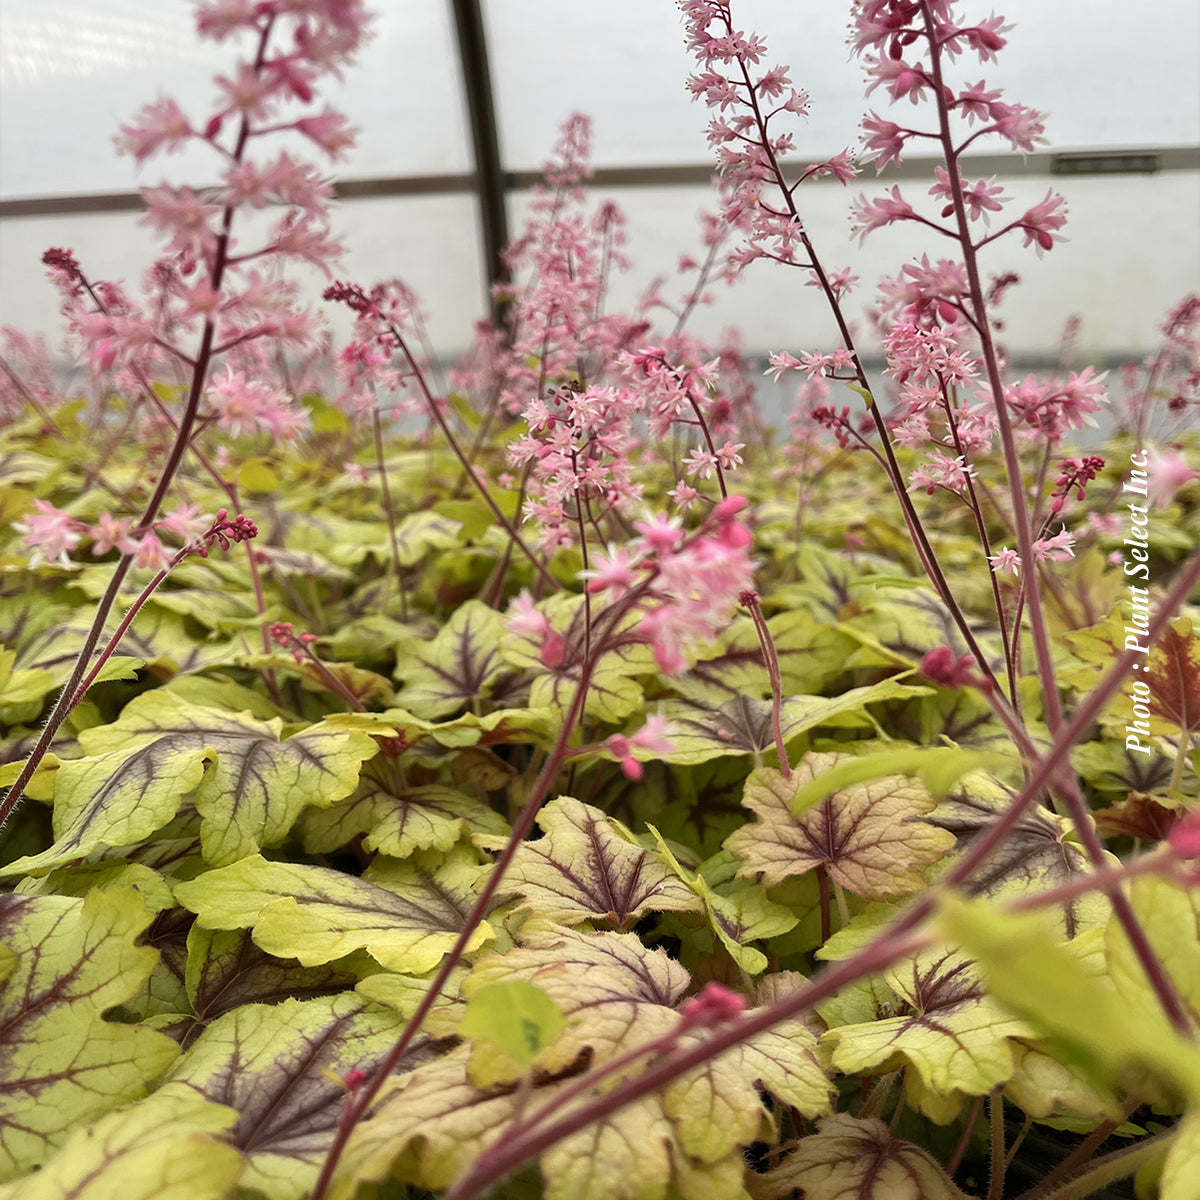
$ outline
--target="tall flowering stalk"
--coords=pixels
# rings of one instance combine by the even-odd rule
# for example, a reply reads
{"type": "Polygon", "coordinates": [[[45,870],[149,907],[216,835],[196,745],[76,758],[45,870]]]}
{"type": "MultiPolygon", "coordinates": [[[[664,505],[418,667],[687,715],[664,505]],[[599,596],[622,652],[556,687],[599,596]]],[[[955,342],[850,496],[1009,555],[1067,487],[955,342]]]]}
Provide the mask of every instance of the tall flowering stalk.
{"type": "MultiPolygon", "coordinates": [[[[880,462],[884,464],[922,561],[984,675],[984,691],[1020,747],[1030,749],[1020,718],[1016,689],[1020,625],[1009,628],[995,572],[1006,565],[1042,563],[1071,551],[1066,534],[1036,533],[1018,442],[1018,420],[1029,428],[1044,462],[1066,430],[1080,427],[1105,399],[1103,382],[1088,369],[1064,382],[1031,380],[1005,388],[990,312],[996,289],[984,288],[980,252],[1000,237],[1016,233],[1040,255],[1054,247],[1065,221],[1065,200],[1051,189],[1041,201],[988,233],[990,218],[1006,206],[1003,189],[989,180],[971,182],[962,175],[962,155],[983,138],[998,137],[1023,153],[1044,140],[1041,115],[1025,106],[1005,102],[983,82],[955,86],[946,69],[961,54],[989,63],[1005,45],[1003,17],[961,21],[954,0],[860,0],[852,5],[852,49],[867,66],[868,94],[882,88],[891,100],[931,109],[929,125],[901,125],[871,112],[862,123],[879,171],[915,140],[936,146],[944,160],[929,191],[938,209],[927,214],[907,201],[898,185],[878,199],[858,198],[853,222],[862,237],[899,222],[917,222],[955,244],[961,260],[911,264],[884,291],[894,316],[886,344],[890,372],[903,384],[901,420],[888,423],[861,367],[841,301],[848,287],[844,276],[825,272],[795,204],[795,191],[807,177],[830,172],[846,183],[855,175],[847,153],[809,167],[789,184],[781,159],[793,143],[773,129],[781,114],[803,115],[808,97],[792,88],[784,67],[760,68],[766,45],[734,27],[729,3],[718,0],[680,0],[691,47],[703,68],[687,85],[718,114],[709,123],[709,137],[732,195],[725,217],[745,229],[745,243],[731,258],[739,266],[762,257],[803,269],[826,296],[844,344],[832,355],[774,356],[774,373],[791,370],[843,380],[864,396],[878,438],[880,462]],[[1007,701],[946,580],[908,492],[947,490],[969,506],[976,517],[1005,648],[1009,681],[1007,701]],[[1008,482],[1008,515],[1018,543],[1017,555],[990,556],[984,514],[973,484],[971,458],[991,446],[993,428],[1000,444],[1008,482]],[[904,485],[892,440],[929,447],[929,458],[904,485]],[[963,393],[977,373],[982,375],[981,410],[965,404],[963,393]]],[[[1065,724],[1037,579],[1027,572],[1021,584],[1049,728],[1058,736],[1065,724]]],[[[1182,1027],[1182,1007],[1121,889],[1104,889],[1171,1021],[1182,1027]]],[[[1051,780],[1093,864],[1104,862],[1103,848],[1074,775],[1065,767],[1051,780]]],[[[829,410],[826,419],[847,446],[853,434],[848,419],[829,410]]]]}
{"type": "MultiPolygon", "coordinates": [[[[329,233],[327,206],[331,191],[318,170],[270,147],[273,135],[298,135],[329,158],[337,158],[352,142],[346,118],[329,107],[317,107],[317,86],[324,77],[339,75],[363,41],[368,20],[361,0],[223,0],[198,6],[195,23],[199,37],[219,42],[235,37],[248,39],[252,48],[217,84],[218,104],[203,120],[192,121],[173,99],[163,98],[145,107],[117,136],[118,148],[140,163],[197,141],[214,151],[221,183],[206,193],[164,184],[144,189],[144,223],[165,240],[165,254],[151,269],[154,305],[142,309],[116,284],[92,284],[69,251],[53,250],[44,257],[62,296],[64,313],[95,371],[113,373],[114,382],[141,394],[171,431],[171,440],[139,519],[123,530],[115,519],[100,534],[121,552],[70,676],[22,770],[0,805],[0,823],[11,813],[73,705],[127,575],[136,564],[160,566],[164,557],[154,553],[163,505],[184,460],[200,433],[212,425],[235,436],[261,429],[277,437],[291,437],[305,420],[286,395],[235,368],[235,360],[249,361],[253,344],[302,346],[314,335],[314,315],[297,307],[295,289],[272,273],[289,262],[302,261],[326,269],[339,248],[329,233]],[[233,228],[238,212],[278,205],[285,209],[260,246],[244,249],[234,243],[233,228]],[[178,414],[159,403],[150,382],[174,371],[186,396],[178,414]],[[224,360],[226,373],[214,377],[214,368],[224,360]]],[[[70,546],[44,523],[60,554],[70,546]]]]}

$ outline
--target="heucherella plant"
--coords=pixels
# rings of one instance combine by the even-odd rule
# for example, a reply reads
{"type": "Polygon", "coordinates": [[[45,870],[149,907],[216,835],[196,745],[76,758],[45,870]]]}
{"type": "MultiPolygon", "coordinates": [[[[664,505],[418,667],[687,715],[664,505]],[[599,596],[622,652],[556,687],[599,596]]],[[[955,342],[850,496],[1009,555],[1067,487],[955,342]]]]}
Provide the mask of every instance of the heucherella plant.
{"type": "Polygon", "coordinates": [[[476,1197],[689,1200],[1056,1198],[1104,1194],[1191,1200],[1200,1115],[1200,635],[1197,631],[1197,299],[1174,306],[1152,356],[1107,378],[1074,357],[1070,322],[1054,373],[1010,372],[997,313],[1019,281],[987,273],[997,239],[1044,256],[1062,239],[1067,205],[1053,189],[1024,207],[970,167],[975,147],[1030,152],[1045,120],[978,77],[1006,46],[1005,18],[950,0],[862,0],[851,5],[851,48],[868,73],[862,156],[878,169],[933,153],[929,179],[851,200],[854,228],[877,239],[903,221],[930,240],[855,313],[863,281],[824,259],[804,217],[810,183],[860,181],[856,152],[798,165],[791,148],[810,101],[725,0],[679,3],[719,177],[692,253],[624,310],[610,298],[611,273],[636,269],[635,247],[618,206],[589,196],[591,121],[569,114],[469,353],[443,373],[409,284],[338,279],[328,206],[333,184],[305,156],[339,157],[351,135],[321,91],[349,65],[370,24],[358,0],[222,0],[197,6],[197,32],[230,48],[212,113],[192,115],[164,96],[120,129],[117,146],[141,163],[191,143],[212,150],[214,187],[149,187],[145,223],[162,247],[141,291],[92,279],[70,250],[46,253],[87,394],[64,388],[46,346],[14,329],[0,332],[0,786],[0,1200],[476,1197]],[[707,342],[688,323],[713,289],[782,266],[825,296],[835,337],[807,328],[756,364],[736,331],[707,342]],[[354,313],[351,335],[336,347],[285,268],[297,260],[327,272],[323,300],[354,313]],[[779,444],[754,399],[759,374],[797,385],[779,444]],[[1078,437],[1095,420],[1110,421],[1104,446],[1078,437]]]}

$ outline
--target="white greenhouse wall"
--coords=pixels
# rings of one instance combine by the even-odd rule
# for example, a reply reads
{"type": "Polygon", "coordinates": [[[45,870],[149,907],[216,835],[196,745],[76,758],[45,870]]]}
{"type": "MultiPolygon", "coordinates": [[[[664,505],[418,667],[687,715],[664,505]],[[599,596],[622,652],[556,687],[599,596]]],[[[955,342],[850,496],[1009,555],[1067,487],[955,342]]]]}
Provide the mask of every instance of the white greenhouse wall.
{"type": "MultiPolygon", "coordinates": [[[[211,75],[227,67],[227,48],[194,45],[184,0],[0,0],[0,199],[125,191],[166,178],[195,185],[212,176],[203,153],[155,159],[139,178],[131,161],[113,156],[110,136],[142,104],[167,91],[200,112],[212,96],[211,75]]],[[[682,89],[689,64],[672,0],[484,0],[505,168],[528,171],[544,161],[562,118],[576,108],[593,116],[598,167],[705,163],[704,112],[682,89]]],[[[1070,200],[1068,239],[1040,261],[1014,239],[995,248],[988,270],[1017,269],[1025,284],[1005,304],[1006,340],[1014,359],[1050,357],[1067,316],[1083,318],[1081,352],[1097,356],[1143,353],[1153,346],[1163,310],[1200,284],[1200,173],[1167,170],[1155,175],[1019,177],[1008,184],[1019,203],[1035,203],[1052,186],[1070,200]]],[[[1200,6],[1193,0],[1157,0],[1137,6],[1106,0],[995,0],[1015,26],[999,63],[967,70],[1048,113],[1051,149],[1200,146],[1200,6]]],[[[471,166],[452,25],[445,0],[380,3],[377,35],[335,98],[363,132],[340,172],[346,179],[467,172],[471,166]]],[[[400,275],[422,294],[437,352],[448,357],[463,349],[483,308],[483,272],[473,197],[464,194],[343,201],[336,227],[350,250],[341,275],[365,280],[400,275]]],[[[813,115],[797,132],[798,155],[820,158],[853,142],[864,105],[858,65],[847,61],[843,6],[826,0],[742,0],[734,5],[742,25],[765,35],[773,58],[789,63],[796,82],[812,93],[813,115]]],[[[135,281],[152,256],[131,213],[0,218],[0,322],[54,336],[57,304],[37,260],[48,245],[72,247],[91,275],[135,281]]],[[[743,327],[749,351],[829,346],[833,334],[817,296],[796,273],[757,263],[740,284],[696,315],[695,331],[714,335],[733,321],[743,327]]],[[[613,304],[626,303],[697,244],[695,214],[712,201],[701,187],[612,189],[629,218],[634,274],[617,280],[613,304]]],[[[871,284],[922,252],[937,258],[942,248],[914,226],[879,231],[861,248],[848,237],[847,191],[824,182],[803,189],[802,210],[827,264],[854,267],[866,302],[871,284]]],[[[518,232],[525,195],[510,196],[511,231],[518,232]]],[[[869,170],[852,193],[877,187],[869,170]]],[[[904,181],[914,199],[925,191],[921,181],[904,181]]]]}

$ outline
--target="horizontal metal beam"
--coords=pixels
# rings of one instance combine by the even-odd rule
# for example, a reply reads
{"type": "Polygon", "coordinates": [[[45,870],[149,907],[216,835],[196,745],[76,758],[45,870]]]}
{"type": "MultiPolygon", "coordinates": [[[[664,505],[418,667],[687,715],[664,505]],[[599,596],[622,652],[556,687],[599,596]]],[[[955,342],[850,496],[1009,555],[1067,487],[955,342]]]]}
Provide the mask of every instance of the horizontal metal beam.
{"type": "MultiPolygon", "coordinates": [[[[1155,173],[1200,170],[1200,146],[1123,149],[1109,148],[1019,155],[1009,154],[964,156],[963,170],[973,175],[999,175],[1003,177],[1040,177],[1155,173]]],[[[334,194],[340,199],[465,194],[479,190],[474,172],[337,181],[334,194]]],[[[139,211],[143,203],[138,191],[87,195],[63,195],[0,200],[0,218],[139,211]]],[[[671,166],[600,167],[594,170],[590,182],[597,188],[673,187],[710,183],[715,169],[708,164],[682,164],[671,166]]],[[[928,178],[941,158],[907,158],[898,168],[891,163],[877,178],[881,181],[909,178],[928,178]]],[[[525,191],[542,182],[540,171],[516,171],[503,173],[505,191],[525,191]]],[[[861,180],[868,185],[876,178],[868,163],[861,180]]],[[[833,182],[827,178],[814,183],[833,182]]]]}

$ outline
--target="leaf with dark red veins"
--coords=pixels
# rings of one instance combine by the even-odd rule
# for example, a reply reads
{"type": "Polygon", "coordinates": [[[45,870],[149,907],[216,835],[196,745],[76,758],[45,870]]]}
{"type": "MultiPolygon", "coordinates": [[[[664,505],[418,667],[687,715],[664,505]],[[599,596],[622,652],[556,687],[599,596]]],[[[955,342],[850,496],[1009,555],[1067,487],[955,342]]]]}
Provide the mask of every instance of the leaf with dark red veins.
{"type": "MultiPolygon", "coordinates": [[[[371,1074],[394,1043],[404,1023],[397,1013],[370,1003],[353,993],[307,1000],[287,1000],[276,1006],[244,1005],[212,1022],[171,1071],[154,1097],[163,1100],[199,1098],[232,1107],[239,1115],[230,1138],[248,1160],[239,1186],[258,1190],[271,1200],[300,1200],[313,1185],[346,1104],[346,1090],[341,1082],[352,1070],[371,1074]]],[[[433,1055],[437,1048],[426,1039],[417,1039],[396,1072],[407,1072],[433,1055]]]]}
{"type": "Polygon", "coordinates": [[[232,1195],[244,1165],[240,1151],[221,1139],[238,1115],[228,1108],[190,1099],[162,1100],[154,1096],[73,1130],[58,1153],[34,1174],[0,1187],[0,1200],[226,1200],[232,1195]]]}
{"type": "Polygon", "coordinates": [[[198,1035],[203,1025],[244,1004],[274,1004],[290,998],[307,999],[352,990],[359,980],[355,974],[336,963],[305,968],[295,959],[284,959],[268,954],[256,946],[247,931],[213,931],[194,924],[188,934],[186,945],[185,987],[194,1023],[185,1040],[186,1046],[198,1035]]]}
{"type": "MultiPolygon", "coordinates": [[[[333,1200],[349,1200],[359,1182],[392,1176],[430,1189],[444,1188],[504,1136],[514,1113],[554,1105],[556,1092],[625,1051],[679,1031],[681,1039],[705,1038],[704,1032],[684,1033],[678,1007],[690,985],[687,971],[661,951],[648,950],[634,934],[582,933],[546,926],[529,931],[529,944],[480,960],[463,986],[464,997],[479,993],[495,982],[527,981],[550,995],[567,1019],[556,1039],[540,1050],[526,1090],[517,1090],[518,1070],[507,1085],[496,1075],[494,1058],[487,1060],[488,1087],[475,1087],[472,1048],[464,1047],[415,1071],[381,1100],[373,1116],[355,1127],[339,1172],[333,1200]]],[[[814,1054],[815,1038],[801,1023],[791,1020],[752,1038],[667,1086],[660,1094],[644,1097],[545,1150],[540,1159],[547,1200],[662,1200],[668,1194],[731,1200],[744,1197],[745,1167],[741,1151],[769,1125],[762,1097],[764,1090],[810,1117],[829,1112],[831,1087],[814,1054]]],[[[637,1060],[618,1077],[635,1077],[644,1064],[637,1060]]],[[[595,1094],[586,1092],[573,1103],[584,1104],[595,1094]]],[[[600,1086],[612,1087],[613,1075],[600,1086]]]]}
{"type": "Polygon", "coordinates": [[[194,804],[202,819],[201,838],[205,859],[216,866],[231,863],[261,848],[281,843],[306,805],[326,806],[354,791],[361,763],[376,754],[377,743],[353,722],[330,717],[282,740],[280,719],[265,720],[191,704],[162,689],[140,695],[127,705],[116,723],[83,731],[79,740],[89,755],[133,752],[149,754],[151,763],[142,773],[150,772],[159,755],[204,754],[213,762],[195,788],[194,804]]]}
{"type": "Polygon", "coordinates": [[[328,853],[361,836],[364,850],[403,859],[419,850],[448,850],[470,831],[505,837],[509,826],[497,812],[470,794],[442,784],[405,786],[399,782],[394,761],[381,755],[363,767],[355,794],[326,809],[310,808],[300,822],[301,835],[306,849],[313,854],[328,853]]]}
{"type": "Polygon", "coordinates": [[[938,861],[954,842],[952,835],[921,820],[936,807],[922,786],[902,776],[890,776],[854,785],[838,792],[796,817],[791,813],[796,792],[815,777],[846,760],[848,756],[811,753],[799,761],[788,780],[774,768],[760,768],[747,779],[743,803],[757,814],[758,820],[739,829],[726,841],[726,848],[745,862],[740,875],[760,874],[767,887],[822,866],[834,882],[857,895],[874,900],[913,893],[925,884],[920,867],[938,861]]]}
{"type": "Polygon", "coordinates": [[[1148,671],[1143,677],[1150,689],[1148,704],[1151,713],[1187,735],[1200,731],[1200,641],[1189,618],[1180,617],[1170,622],[1155,642],[1149,656],[1148,671]]]}
{"type": "MultiPolygon", "coordinates": [[[[1012,1039],[1032,1037],[1036,1031],[1027,1022],[1018,1020],[988,996],[970,961],[961,954],[936,949],[885,971],[881,978],[899,1000],[900,1011],[894,1015],[831,1029],[821,1042],[829,1048],[832,1065],[846,1074],[881,1073],[907,1066],[915,1072],[917,1086],[909,1090],[909,1100],[937,1120],[949,1120],[955,1108],[947,1112],[945,1102],[953,1104],[959,1096],[981,1096],[1009,1080],[1014,1070],[1012,1039]]],[[[822,1006],[822,1013],[835,1011],[822,1006]]]]}
{"type": "Polygon", "coordinates": [[[802,1189],[804,1200],[967,1200],[934,1159],[918,1146],[894,1138],[885,1123],[875,1118],[860,1119],[841,1112],[818,1121],[818,1133],[802,1138],[795,1149],[778,1168],[751,1180],[750,1191],[755,1200],[776,1200],[802,1189]]]}
{"type": "MultiPolygon", "coordinates": [[[[673,698],[660,703],[658,711],[670,723],[674,752],[658,756],[666,763],[698,764],[723,755],[761,755],[774,752],[775,743],[771,702],[741,695],[712,707],[673,698]]],[[[851,689],[833,698],[818,696],[790,696],[783,701],[781,716],[782,732],[785,742],[819,726],[852,727],[872,724],[864,709],[871,703],[928,694],[929,689],[890,678],[873,685],[851,689]]]]}
{"type": "Polygon", "coordinates": [[[478,600],[468,600],[460,605],[431,643],[407,643],[399,657],[396,674],[406,682],[396,699],[397,704],[419,715],[432,719],[452,715],[487,695],[492,683],[509,668],[498,652],[498,644],[504,632],[504,622],[501,614],[478,600]]]}
{"type": "MultiPolygon", "coordinates": [[[[771,695],[771,683],[753,621],[744,617],[736,619],[719,637],[719,654],[703,656],[691,669],[672,678],[672,688],[690,702],[713,708],[739,696],[765,698],[771,695]]],[[[776,614],[766,622],[777,652],[783,695],[815,694],[843,669],[844,659],[855,646],[852,638],[814,620],[805,612],[792,610],[776,614]]]]}
{"type": "Polygon", "coordinates": [[[53,823],[55,842],[44,851],[15,860],[0,869],[5,876],[42,873],[105,848],[130,846],[146,840],[174,818],[185,795],[193,791],[205,776],[206,748],[162,738],[82,758],[61,761],[56,772],[53,823]]]}
{"type": "MultiPolygon", "coordinates": [[[[1077,845],[1072,824],[1038,805],[1025,811],[1001,845],[973,872],[968,894],[998,898],[1007,893],[1021,895],[1062,884],[1092,870],[1086,853],[1077,845]]],[[[966,846],[1004,811],[1011,799],[1011,791],[980,773],[968,780],[962,789],[950,795],[926,818],[929,823],[954,834],[960,846],[966,846]]],[[[1084,929],[1105,922],[1111,910],[1106,900],[1097,893],[1089,892],[1058,905],[1066,937],[1073,937],[1084,929]]]]}
{"type": "MultiPolygon", "coordinates": [[[[256,854],[227,867],[215,869],[175,888],[178,901],[193,911],[204,928],[224,930],[251,929],[256,943],[269,954],[296,959],[305,966],[319,966],[364,949],[386,968],[418,974],[436,967],[455,941],[471,905],[470,870],[449,854],[445,866],[429,871],[412,860],[379,866],[375,874],[381,883],[318,866],[270,862],[256,854]]],[[[493,935],[486,921],[476,929],[466,949],[476,950],[493,935]]]]}
{"type": "Polygon", "coordinates": [[[522,844],[515,853],[504,883],[525,897],[522,907],[538,916],[558,923],[575,924],[592,919],[607,920],[624,929],[648,912],[703,911],[703,903],[671,870],[633,839],[629,832],[598,810],[569,797],[561,797],[547,804],[536,820],[546,836],[522,844]]]}
{"type": "Polygon", "coordinates": [[[15,1178],[46,1160],[71,1129],[146,1094],[147,1086],[169,1066],[179,1051],[169,1037],[145,1028],[106,1021],[103,1014],[140,993],[158,958],[154,950],[134,944],[152,918],[134,888],[116,888],[107,892],[94,891],[84,900],[50,896],[0,895],[0,1102],[0,1181],[15,1178]]]}

